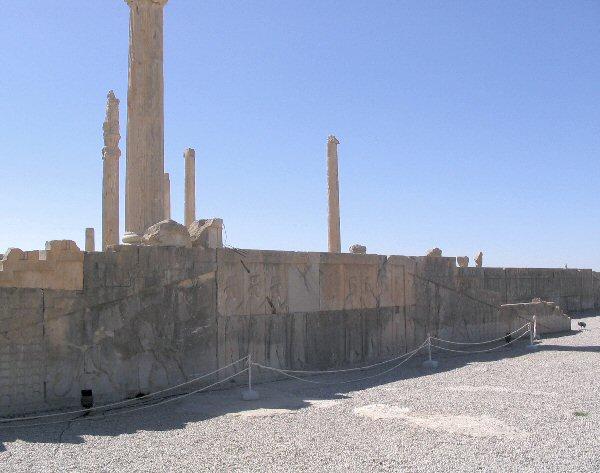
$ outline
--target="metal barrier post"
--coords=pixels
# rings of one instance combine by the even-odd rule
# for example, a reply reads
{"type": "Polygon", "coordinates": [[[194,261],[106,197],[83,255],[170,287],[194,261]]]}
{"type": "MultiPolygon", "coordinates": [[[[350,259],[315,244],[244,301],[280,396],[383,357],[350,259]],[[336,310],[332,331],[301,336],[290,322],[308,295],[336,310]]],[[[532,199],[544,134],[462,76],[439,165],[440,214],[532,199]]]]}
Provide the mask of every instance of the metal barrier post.
{"type": "Polygon", "coordinates": [[[259,396],[258,392],[252,389],[252,365],[253,367],[252,356],[249,351],[248,358],[248,389],[242,391],[242,400],[249,401],[258,400],[259,396]]]}
{"type": "Polygon", "coordinates": [[[427,342],[428,354],[428,360],[427,360],[423,363],[423,367],[430,369],[434,369],[438,367],[438,363],[437,361],[432,359],[432,353],[431,336],[429,332],[428,334],[427,342]]]}
{"type": "Polygon", "coordinates": [[[537,349],[538,347],[539,346],[535,344],[535,315],[533,319],[534,320],[533,324],[532,322],[528,323],[529,334],[530,342],[527,348],[531,350],[533,349],[537,349]]]}

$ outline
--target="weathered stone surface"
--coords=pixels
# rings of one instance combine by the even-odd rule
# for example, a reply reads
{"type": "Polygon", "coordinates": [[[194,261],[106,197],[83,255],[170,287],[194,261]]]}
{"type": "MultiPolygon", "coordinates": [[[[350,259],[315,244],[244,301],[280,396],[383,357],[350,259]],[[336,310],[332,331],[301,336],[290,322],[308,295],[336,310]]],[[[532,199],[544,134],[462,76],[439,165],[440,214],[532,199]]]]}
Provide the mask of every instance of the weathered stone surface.
{"type": "Polygon", "coordinates": [[[123,237],[122,242],[127,245],[137,245],[141,244],[142,238],[142,236],[137,234],[138,233],[130,232],[126,232],[123,237]]]}
{"type": "Polygon", "coordinates": [[[366,246],[358,244],[353,244],[349,249],[350,253],[355,254],[365,254],[367,253],[367,249],[366,246]]]}
{"type": "Polygon", "coordinates": [[[327,168],[328,190],[328,251],[332,253],[341,253],[340,220],[339,185],[338,170],[338,156],[337,145],[340,143],[334,135],[329,135],[327,143],[327,168]]]}
{"type": "Polygon", "coordinates": [[[94,228],[86,228],[85,233],[85,251],[87,252],[91,252],[95,251],[95,235],[94,228]]]}
{"type": "Polygon", "coordinates": [[[185,181],[184,192],[185,196],[184,209],[184,223],[188,228],[196,219],[196,204],[195,181],[195,150],[190,148],[189,148],[184,151],[185,171],[185,181]]]}
{"type": "Polygon", "coordinates": [[[442,250],[436,247],[428,251],[427,255],[425,256],[432,257],[442,257],[442,250]]]}
{"type": "Polygon", "coordinates": [[[166,0],[127,0],[130,10],[129,67],[126,149],[126,194],[125,231],[142,235],[147,228],[164,219],[163,190],[164,168],[164,88],[163,65],[163,10],[166,0]]]}
{"type": "Polygon", "coordinates": [[[68,240],[54,240],[46,243],[45,250],[25,252],[16,248],[10,248],[0,261],[0,287],[40,288],[45,289],[66,289],[75,290],[83,288],[83,254],[74,241],[68,240]]]}
{"type": "Polygon", "coordinates": [[[482,267],[483,265],[483,252],[479,252],[475,259],[476,267],[482,267]]]}
{"type": "MultiPolygon", "coordinates": [[[[581,304],[596,288],[581,281],[593,278],[592,271],[562,270],[506,270],[495,268],[457,268],[455,258],[440,258],[241,250],[121,245],[104,252],[84,253],[85,286],[70,291],[0,288],[0,322],[3,334],[16,333],[9,340],[0,336],[0,384],[7,395],[2,414],[32,407],[45,399],[44,408],[78,404],[80,390],[92,388],[99,402],[122,399],[140,392],[154,392],[252,353],[254,360],[276,366],[300,369],[328,368],[391,357],[421,345],[428,332],[446,339],[461,341],[490,340],[524,324],[523,318],[535,311],[541,331],[566,329],[566,321],[554,303],[528,303],[524,309],[504,309],[507,313],[499,317],[497,301],[485,294],[501,295],[488,287],[503,288],[510,297],[532,300],[534,290],[541,294],[563,288],[571,298],[579,291],[581,304]],[[511,279],[501,285],[494,280],[501,275],[511,279]]],[[[72,242],[51,242],[40,264],[67,259],[72,242]],[[52,256],[58,250],[65,254],[52,256]]],[[[12,249],[0,264],[7,265],[29,261],[30,253],[12,249]]]]}
{"type": "Polygon", "coordinates": [[[171,219],[171,212],[170,191],[170,178],[169,173],[164,173],[163,187],[164,197],[163,201],[164,209],[164,219],[167,220],[171,219]]]}
{"type": "Polygon", "coordinates": [[[222,236],[223,226],[223,220],[218,218],[211,219],[206,219],[195,221],[188,227],[188,229],[193,247],[199,247],[207,249],[223,248],[223,242],[222,236]]]}
{"type": "Polygon", "coordinates": [[[467,256],[464,256],[460,257],[456,257],[458,266],[462,268],[470,266],[469,265],[469,257],[467,256]]]}
{"type": "Polygon", "coordinates": [[[164,220],[150,227],[143,236],[141,242],[142,245],[153,246],[164,246],[187,247],[191,247],[191,242],[189,232],[185,226],[172,220],[164,220]]]}
{"type": "Polygon", "coordinates": [[[121,153],[119,146],[120,137],[119,126],[119,101],[112,90],[107,95],[106,116],[103,126],[104,147],[102,151],[103,163],[102,212],[102,251],[111,245],[119,244],[119,160],[121,153]]]}

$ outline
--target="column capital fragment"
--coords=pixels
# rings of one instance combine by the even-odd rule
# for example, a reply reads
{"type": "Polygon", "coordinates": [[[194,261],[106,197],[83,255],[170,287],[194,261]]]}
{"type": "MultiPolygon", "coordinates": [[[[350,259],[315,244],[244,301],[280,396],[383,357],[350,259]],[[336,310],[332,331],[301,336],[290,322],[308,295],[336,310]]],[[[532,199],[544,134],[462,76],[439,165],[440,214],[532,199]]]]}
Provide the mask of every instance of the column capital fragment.
{"type": "Polygon", "coordinates": [[[134,5],[147,4],[149,5],[154,4],[162,7],[166,5],[168,1],[169,0],[125,0],[125,3],[127,3],[129,7],[133,7],[134,5]]]}
{"type": "Polygon", "coordinates": [[[340,144],[339,140],[333,135],[329,135],[328,138],[328,143],[335,144],[340,144]]]}

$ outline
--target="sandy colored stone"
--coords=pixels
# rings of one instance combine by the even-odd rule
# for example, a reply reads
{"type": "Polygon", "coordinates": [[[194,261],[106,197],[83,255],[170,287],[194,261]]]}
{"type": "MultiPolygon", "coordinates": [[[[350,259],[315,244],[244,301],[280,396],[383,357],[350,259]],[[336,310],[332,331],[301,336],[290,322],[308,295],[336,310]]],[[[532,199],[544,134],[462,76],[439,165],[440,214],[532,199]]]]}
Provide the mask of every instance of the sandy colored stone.
{"type": "Polygon", "coordinates": [[[332,253],[341,253],[340,220],[339,185],[338,170],[338,156],[337,145],[340,143],[334,135],[329,135],[327,143],[327,168],[328,190],[328,251],[332,253]]]}
{"type": "Polygon", "coordinates": [[[475,259],[475,261],[476,267],[482,267],[483,265],[483,252],[479,252],[475,259]]]}
{"type": "Polygon", "coordinates": [[[349,249],[350,253],[355,254],[365,254],[367,253],[367,249],[366,246],[358,244],[353,244],[349,249]]]}
{"type": "Polygon", "coordinates": [[[469,265],[469,257],[467,256],[464,256],[460,257],[456,257],[458,266],[462,268],[470,266],[469,265]]]}
{"type": "Polygon", "coordinates": [[[26,251],[16,248],[9,248],[0,261],[0,287],[40,288],[45,289],[78,290],[83,289],[83,263],[84,255],[75,242],[70,240],[54,240],[46,243],[44,250],[26,251]]]}
{"type": "Polygon", "coordinates": [[[170,191],[170,178],[169,173],[164,173],[163,185],[164,199],[163,197],[164,213],[164,219],[168,220],[171,219],[171,214],[170,191]]]}
{"type": "Polygon", "coordinates": [[[223,248],[223,242],[222,236],[223,226],[223,220],[218,218],[211,219],[206,219],[195,221],[188,227],[188,229],[193,247],[199,247],[207,249],[223,248]]]}
{"type": "Polygon", "coordinates": [[[106,117],[103,126],[103,132],[104,146],[102,150],[103,166],[102,209],[102,250],[104,251],[109,245],[115,245],[119,243],[119,160],[121,153],[119,146],[120,137],[119,126],[119,101],[112,90],[107,94],[106,117]]]}
{"type": "Polygon", "coordinates": [[[432,257],[442,257],[442,251],[441,249],[436,247],[428,251],[427,255],[425,256],[432,257]]]}
{"type": "Polygon", "coordinates": [[[87,252],[91,252],[95,251],[95,235],[94,228],[86,228],[85,233],[85,251],[87,252]]]}
{"type": "Polygon", "coordinates": [[[195,150],[190,148],[189,148],[184,151],[185,171],[185,186],[184,193],[185,197],[184,208],[184,223],[188,228],[197,219],[195,218],[196,212],[195,203],[196,199],[195,190],[195,150]]]}
{"type": "Polygon", "coordinates": [[[166,246],[187,247],[191,247],[191,242],[187,227],[172,220],[164,220],[152,226],[146,231],[141,240],[142,245],[151,246],[166,246]]]}
{"type": "Polygon", "coordinates": [[[163,65],[163,8],[168,0],[126,0],[130,8],[129,70],[127,114],[126,159],[127,163],[126,176],[126,192],[125,231],[142,234],[152,225],[164,219],[163,190],[164,168],[164,88],[163,65]]]}

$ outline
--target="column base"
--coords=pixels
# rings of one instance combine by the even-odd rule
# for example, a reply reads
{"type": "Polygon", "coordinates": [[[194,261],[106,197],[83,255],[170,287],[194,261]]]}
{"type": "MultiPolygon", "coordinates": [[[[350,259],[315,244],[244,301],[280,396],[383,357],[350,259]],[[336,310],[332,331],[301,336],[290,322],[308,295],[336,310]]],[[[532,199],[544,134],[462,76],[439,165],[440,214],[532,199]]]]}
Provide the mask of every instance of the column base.
{"type": "Polygon", "coordinates": [[[136,233],[132,232],[126,232],[122,239],[122,243],[129,245],[137,245],[141,244],[142,237],[136,233]]]}
{"type": "Polygon", "coordinates": [[[242,390],[241,396],[244,401],[251,401],[258,400],[260,397],[258,392],[254,390],[248,389],[244,389],[246,390],[242,390]]]}

